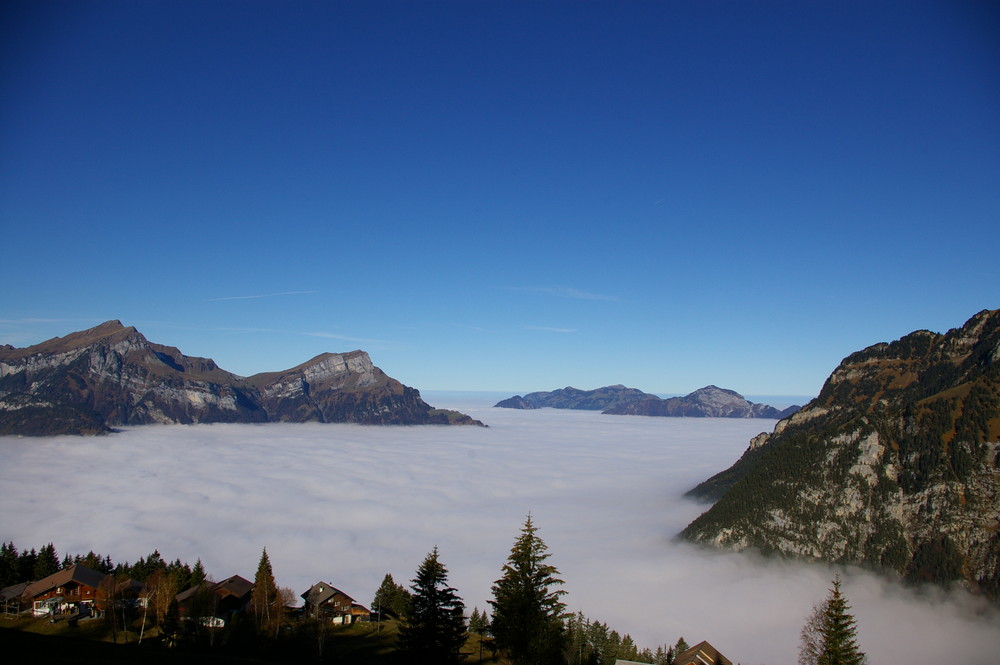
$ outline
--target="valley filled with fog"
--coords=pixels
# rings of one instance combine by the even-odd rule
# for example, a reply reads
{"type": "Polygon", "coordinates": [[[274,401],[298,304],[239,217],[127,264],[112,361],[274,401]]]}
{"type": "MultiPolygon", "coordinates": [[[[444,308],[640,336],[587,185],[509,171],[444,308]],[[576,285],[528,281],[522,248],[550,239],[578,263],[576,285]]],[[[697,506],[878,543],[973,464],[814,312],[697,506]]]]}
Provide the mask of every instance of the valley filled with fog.
{"type": "Polygon", "coordinates": [[[772,420],[657,418],[547,409],[526,411],[490,408],[485,400],[455,397],[434,405],[462,410],[490,427],[366,427],[350,425],[223,425],[135,427],[108,437],[0,438],[0,488],[3,500],[0,540],[28,549],[53,542],[60,555],[95,551],[128,562],[158,549],[165,559],[202,560],[210,576],[219,580],[236,573],[252,580],[262,548],[267,547],[278,584],[300,593],[324,579],[368,606],[385,572],[406,586],[425,555],[435,546],[467,608],[487,609],[490,590],[529,511],[564,581],[567,607],[633,638],[640,648],[673,643],[682,635],[690,645],[706,638],[734,662],[777,665],[796,662],[799,631],[813,604],[822,600],[837,571],[859,623],[858,638],[871,663],[994,662],[1000,645],[1000,613],[961,593],[906,589],[869,573],[704,550],[673,541],[673,536],[704,508],[681,498],[686,489],[735,462],[753,436],[774,426],[772,420]]]}

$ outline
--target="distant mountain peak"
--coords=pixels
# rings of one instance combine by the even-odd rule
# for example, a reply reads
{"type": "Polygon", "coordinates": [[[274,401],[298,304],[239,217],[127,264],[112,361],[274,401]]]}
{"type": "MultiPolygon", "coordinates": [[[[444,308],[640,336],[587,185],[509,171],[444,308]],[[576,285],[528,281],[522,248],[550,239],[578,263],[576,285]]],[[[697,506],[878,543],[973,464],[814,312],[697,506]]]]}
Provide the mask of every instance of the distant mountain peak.
{"type": "Polygon", "coordinates": [[[364,424],[480,424],[463,414],[435,409],[424,402],[417,390],[401,384],[374,365],[366,352],[323,353],[291,369],[244,378],[219,368],[213,360],[184,355],[179,349],[149,342],[141,333],[115,319],[83,331],[55,338],[27,348],[0,347],[0,434],[22,434],[97,433],[122,425],[225,422],[354,422],[364,424]]]}
{"type": "Polygon", "coordinates": [[[617,384],[592,390],[583,390],[568,386],[560,390],[533,392],[523,396],[517,395],[499,402],[494,406],[502,408],[516,408],[520,409],[553,408],[585,410],[601,410],[634,401],[657,397],[634,388],[629,388],[621,384],[617,384]]]}
{"type": "Polygon", "coordinates": [[[712,385],[708,385],[684,396],[661,399],[654,396],[650,399],[630,403],[607,409],[605,413],[621,415],[631,415],[693,417],[755,418],[772,418],[779,419],[785,417],[800,407],[796,406],[781,411],[768,405],[751,402],[735,391],[712,385]]]}

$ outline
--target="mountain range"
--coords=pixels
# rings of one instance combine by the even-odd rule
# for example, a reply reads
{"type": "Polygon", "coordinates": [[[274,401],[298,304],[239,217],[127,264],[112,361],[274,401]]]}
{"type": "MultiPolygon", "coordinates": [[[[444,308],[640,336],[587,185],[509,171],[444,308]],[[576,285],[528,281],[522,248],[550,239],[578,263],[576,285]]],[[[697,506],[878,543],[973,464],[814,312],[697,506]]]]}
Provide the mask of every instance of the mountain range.
{"type": "Polygon", "coordinates": [[[0,434],[38,435],[103,433],[119,426],[154,424],[297,422],[347,422],[365,424],[483,424],[462,413],[433,408],[422,400],[418,391],[390,377],[374,365],[366,352],[358,350],[345,353],[324,353],[291,369],[242,377],[220,369],[212,359],[186,356],[176,348],[150,342],[140,332],[114,319],[90,329],[59,337],[25,348],[0,346],[0,434]]]}
{"type": "Polygon", "coordinates": [[[601,410],[626,404],[630,402],[648,399],[658,399],[657,397],[634,388],[629,388],[619,384],[591,390],[583,390],[571,387],[550,391],[540,391],[527,394],[523,396],[517,395],[494,404],[495,407],[525,409],[550,408],[588,410],[601,410]]]}
{"type": "Polygon", "coordinates": [[[960,327],[943,334],[919,330],[891,343],[878,343],[845,358],[826,381],[820,395],[795,414],[777,423],[773,432],[758,435],[735,464],[689,491],[690,496],[716,502],[681,533],[684,539],[732,550],[754,549],[769,553],[867,566],[892,571],[914,582],[956,583],[1000,600],[1000,310],[983,310],[960,327]]]}
{"type": "Polygon", "coordinates": [[[588,391],[568,387],[554,391],[529,393],[523,396],[517,395],[497,403],[494,407],[523,409],[550,408],[600,410],[605,414],[687,417],[767,418],[779,419],[789,416],[801,407],[795,405],[781,411],[768,405],[750,402],[737,392],[710,385],[682,397],[663,398],[618,384],[588,391]]]}

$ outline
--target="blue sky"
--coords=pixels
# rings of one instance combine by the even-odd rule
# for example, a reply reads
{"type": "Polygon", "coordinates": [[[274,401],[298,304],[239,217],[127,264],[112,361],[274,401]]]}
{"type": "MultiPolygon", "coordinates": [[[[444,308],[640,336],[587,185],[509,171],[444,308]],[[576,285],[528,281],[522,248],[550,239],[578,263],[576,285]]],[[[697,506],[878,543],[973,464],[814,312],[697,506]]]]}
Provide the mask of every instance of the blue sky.
{"type": "Polygon", "coordinates": [[[392,376],[423,390],[492,390],[516,392],[622,383],[655,393],[684,393],[711,383],[749,394],[814,394],[844,355],[921,328],[944,332],[982,309],[1000,307],[996,258],[1000,252],[1000,9],[988,2],[41,2],[5,2],[0,10],[0,342],[24,346],[115,318],[147,335],[243,375],[291,367],[321,352],[363,348],[392,376]]]}

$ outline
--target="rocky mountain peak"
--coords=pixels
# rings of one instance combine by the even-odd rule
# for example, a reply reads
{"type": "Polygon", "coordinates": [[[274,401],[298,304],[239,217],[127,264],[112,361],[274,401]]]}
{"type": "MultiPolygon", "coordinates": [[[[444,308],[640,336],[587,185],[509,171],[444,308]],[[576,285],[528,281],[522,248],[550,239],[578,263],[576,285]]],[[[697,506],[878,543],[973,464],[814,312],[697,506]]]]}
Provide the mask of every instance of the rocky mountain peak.
{"type": "Polygon", "coordinates": [[[421,399],[418,391],[391,378],[374,365],[366,352],[357,350],[346,353],[323,353],[292,369],[243,378],[219,368],[212,359],[187,356],[177,348],[149,342],[140,332],[113,319],[94,327],[22,349],[0,347],[0,434],[44,434],[101,432],[120,425],[217,422],[354,422],[366,424],[480,424],[463,414],[435,410],[421,399]]]}
{"type": "Polygon", "coordinates": [[[755,437],[741,459],[692,490],[691,496],[719,500],[681,534],[691,540],[734,549],[754,548],[784,555],[880,567],[917,582],[959,583],[1000,600],[1000,537],[996,529],[1000,516],[1000,380],[1000,309],[974,315],[965,325],[942,334],[919,330],[892,342],[876,344],[846,357],[831,374],[819,396],[796,414],[777,423],[773,432],[755,437]]]}

